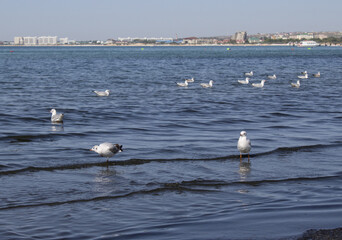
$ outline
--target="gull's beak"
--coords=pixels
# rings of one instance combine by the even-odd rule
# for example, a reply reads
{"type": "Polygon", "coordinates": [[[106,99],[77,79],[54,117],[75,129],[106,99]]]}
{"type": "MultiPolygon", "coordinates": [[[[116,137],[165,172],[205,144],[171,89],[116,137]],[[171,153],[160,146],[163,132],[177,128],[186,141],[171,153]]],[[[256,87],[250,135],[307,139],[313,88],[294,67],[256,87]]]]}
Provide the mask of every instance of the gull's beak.
{"type": "Polygon", "coordinates": [[[90,149],[90,151],[93,151],[93,149],[90,149]]]}

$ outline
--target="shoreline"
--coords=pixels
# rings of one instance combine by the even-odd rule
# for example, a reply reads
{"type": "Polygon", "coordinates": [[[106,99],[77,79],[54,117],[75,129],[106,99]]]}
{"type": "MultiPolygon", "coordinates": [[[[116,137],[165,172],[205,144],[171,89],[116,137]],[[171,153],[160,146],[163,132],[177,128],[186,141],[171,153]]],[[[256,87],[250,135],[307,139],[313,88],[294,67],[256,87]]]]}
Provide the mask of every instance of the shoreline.
{"type": "Polygon", "coordinates": [[[325,240],[342,239],[342,228],[335,228],[333,229],[312,229],[305,231],[302,235],[297,238],[297,240],[325,240]]]}
{"type": "MultiPolygon", "coordinates": [[[[279,46],[288,47],[299,47],[295,45],[281,44],[224,44],[220,45],[216,44],[183,44],[185,45],[165,44],[124,44],[120,45],[114,44],[81,44],[77,45],[0,45],[0,47],[254,47],[270,47],[274,46],[281,47],[279,46]]],[[[342,45],[323,45],[321,46],[317,46],[320,47],[342,47],[342,45]]],[[[302,47],[300,48],[304,48],[306,47],[302,47]]]]}

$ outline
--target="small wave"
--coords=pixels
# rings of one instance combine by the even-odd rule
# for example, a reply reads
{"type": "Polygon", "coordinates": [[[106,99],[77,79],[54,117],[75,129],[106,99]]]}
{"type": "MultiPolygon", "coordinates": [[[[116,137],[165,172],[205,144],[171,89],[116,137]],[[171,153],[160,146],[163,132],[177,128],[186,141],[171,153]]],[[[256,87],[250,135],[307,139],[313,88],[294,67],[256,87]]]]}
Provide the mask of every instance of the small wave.
{"type": "Polygon", "coordinates": [[[0,211],[22,208],[29,208],[47,206],[54,206],[58,205],[78,203],[98,201],[102,201],[116,199],[125,198],[140,194],[156,194],[160,193],[173,191],[182,192],[199,192],[197,193],[218,191],[216,187],[240,185],[257,186],[264,184],[290,182],[316,181],[321,180],[326,180],[341,179],[341,175],[335,176],[329,176],[307,177],[303,177],[283,179],[270,179],[251,181],[247,181],[227,182],[219,180],[213,180],[195,179],[195,180],[170,183],[152,183],[146,184],[146,186],[151,186],[157,184],[161,186],[152,189],[135,191],[120,195],[101,196],[92,198],[82,199],[74,199],[65,201],[61,201],[42,203],[28,204],[16,205],[8,206],[0,208],[0,211]],[[193,188],[198,187],[206,187],[205,189],[201,188],[193,188]],[[207,187],[212,187],[212,189],[208,189],[207,187]]]}
{"type": "Polygon", "coordinates": [[[41,134],[21,135],[9,135],[2,137],[0,137],[0,141],[10,141],[10,143],[19,142],[29,142],[43,140],[52,140],[57,137],[79,136],[85,136],[88,134],[82,133],[66,133],[68,134],[60,133],[47,133],[45,134],[41,134]]]}
{"type": "Polygon", "coordinates": [[[185,192],[183,191],[194,192],[204,192],[202,191],[208,192],[208,190],[194,189],[190,189],[185,187],[174,185],[176,186],[172,186],[170,185],[168,186],[160,187],[148,190],[143,190],[127,193],[128,194],[109,196],[102,196],[86,199],[76,199],[64,201],[51,202],[43,203],[30,204],[16,205],[4,207],[0,208],[0,211],[22,208],[29,208],[47,206],[54,206],[66,204],[80,203],[84,202],[101,201],[107,200],[124,198],[140,194],[156,194],[161,193],[167,191],[178,191],[185,192]]]}
{"type": "MultiPolygon", "coordinates": [[[[62,170],[67,170],[87,168],[94,167],[121,166],[134,165],[139,165],[154,162],[165,162],[188,161],[222,161],[232,159],[239,159],[239,155],[229,155],[227,156],[222,156],[211,158],[186,158],[164,159],[133,159],[118,161],[103,162],[87,163],[82,163],[76,164],[55,166],[45,167],[39,167],[31,166],[19,169],[10,170],[4,171],[0,171],[0,176],[17,174],[27,172],[49,171],[62,170]]],[[[332,147],[341,146],[342,142],[334,144],[326,145],[319,144],[315,145],[302,146],[296,147],[281,147],[271,151],[253,154],[250,154],[250,157],[254,157],[254,158],[262,156],[269,155],[277,153],[288,153],[311,149],[328,148],[332,147]]]]}

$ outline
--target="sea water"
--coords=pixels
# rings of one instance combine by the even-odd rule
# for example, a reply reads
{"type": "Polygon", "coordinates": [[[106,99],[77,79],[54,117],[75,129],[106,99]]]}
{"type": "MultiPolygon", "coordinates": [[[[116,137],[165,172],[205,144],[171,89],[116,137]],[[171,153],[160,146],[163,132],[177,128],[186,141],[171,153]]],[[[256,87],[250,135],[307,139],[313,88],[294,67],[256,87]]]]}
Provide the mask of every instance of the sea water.
{"type": "Polygon", "coordinates": [[[310,49],[290,47],[229,47],[217,47],[145,47],[137,47],[0,47],[0,239],[270,239],[293,238],[312,228],[332,228],[341,226],[342,206],[342,96],[342,47],[319,47],[310,49]],[[109,161],[88,149],[103,142],[120,143],[124,149],[109,161]],[[240,160],[236,145],[241,130],[247,131],[252,143],[249,163],[246,155],[240,160]],[[244,72],[254,71],[251,83],[267,80],[263,88],[253,88],[251,84],[242,85],[237,82],[245,78],[244,72]],[[63,124],[50,123],[50,111],[52,107],[65,115],[63,124]],[[292,88],[290,83],[298,80],[298,75],[306,69],[310,78],[301,80],[300,88],[292,88]],[[175,84],[193,76],[195,81],[185,88],[175,84]],[[97,97],[93,90],[111,90],[109,97],[97,97]],[[214,80],[213,88],[204,89],[199,85],[214,80]],[[268,74],[278,76],[275,80],[267,79],[268,74]],[[321,78],[311,77],[319,71],[321,78]]]}

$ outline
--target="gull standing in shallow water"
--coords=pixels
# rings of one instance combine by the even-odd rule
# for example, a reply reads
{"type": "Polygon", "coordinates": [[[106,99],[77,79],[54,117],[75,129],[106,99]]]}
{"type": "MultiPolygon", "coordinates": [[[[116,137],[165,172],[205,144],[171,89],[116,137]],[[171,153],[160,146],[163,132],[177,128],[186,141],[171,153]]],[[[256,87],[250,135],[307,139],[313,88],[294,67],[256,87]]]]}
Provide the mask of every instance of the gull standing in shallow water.
{"type": "Polygon", "coordinates": [[[297,83],[291,83],[291,86],[294,87],[299,88],[300,86],[300,80],[297,80],[297,83]]]}
{"type": "Polygon", "coordinates": [[[102,157],[106,157],[107,159],[107,164],[108,162],[110,157],[114,156],[116,153],[124,151],[122,149],[122,145],[109,143],[110,142],[107,142],[103,143],[99,144],[101,145],[96,145],[92,147],[93,148],[89,150],[97,153],[102,157]]]}
{"type": "Polygon", "coordinates": [[[210,80],[208,84],[206,83],[201,83],[200,85],[204,88],[211,88],[213,85],[213,80],[210,80]]]}
{"type": "Polygon", "coordinates": [[[242,159],[242,153],[248,153],[248,161],[250,160],[249,155],[249,153],[251,149],[251,143],[250,139],[247,138],[247,133],[246,131],[242,131],[241,130],[240,135],[237,145],[237,149],[239,150],[240,154],[240,162],[242,159]]]}
{"type": "Polygon", "coordinates": [[[64,114],[61,113],[57,114],[57,111],[55,109],[51,109],[50,113],[52,114],[51,117],[51,121],[53,122],[57,122],[55,123],[59,122],[63,122],[63,120],[64,114]]]}
{"type": "Polygon", "coordinates": [[[109,96],[110,92],[110,90],[107,90],[103,91],[94,91],[92,92],[96,93],[97,96],[109,96]]]}
{"type": "Polygon", "coordinates": [[[262,88],[263,87],[265,82],[266,82],[266,80],[262,80],[261,83],[253,83],[252,85],[253,87],[262,88]]]}
{"type": "Polygon", "coordinates": [[[246,77],[245,80],[239,80],[237,81],[241,84],[248,84],[250,79],[251,78],[246,77]]]}

